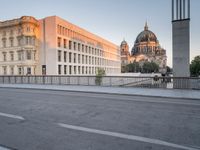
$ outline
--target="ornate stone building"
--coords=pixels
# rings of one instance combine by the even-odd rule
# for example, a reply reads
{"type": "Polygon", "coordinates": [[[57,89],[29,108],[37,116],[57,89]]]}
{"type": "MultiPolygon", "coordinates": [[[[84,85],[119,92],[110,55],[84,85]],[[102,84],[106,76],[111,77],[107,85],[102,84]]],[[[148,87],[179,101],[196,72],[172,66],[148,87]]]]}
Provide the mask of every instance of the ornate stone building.
{"type": "Polygon", "coordinates": [[[120,50],[118,46],[102,38],[79,27],[59,17],[55,16],[47,17],[43,19],[38,20],[33,17],[27,16],[23,16],[23,17],[16,19],[4,21],[0,22],[0,75],[26,75],[30,74],[33,75],[95,75],[98,69],[101,68],[105,70],[107,75],[119,74],[121,70],[120,54],[120,50]]]}
{"type": "Polygon", "coordinates": [[[122,73],[124,68],[124,67],[129,64],[135,62],[139,62],[141,66],[144,62],[148,61],[149,62],[154,62],[159,65],[160,71],[161,72],[165,71],[167,62],[166,51],[165,49],[161,48],[161,47],[158,40],[156,36],[153,32],[148,29],[148,27],[147,23],[146,23],[143,31],[138,35],[136,39],[133,47],[130,54],[129,49],[128,43],[124,40],[122,42],[120,46],[121,54],[121,59],[122,73]]]}
{"type": "Polygon", "coordinates": [[[26,16],[24,16],[20,18],[2,22],[0,22],[0,74],[8,75],[12,75],[16,74],[18,75],[31,74],[35,74],[39,71],[37,69],[39,57],[39,23],[35,18],[26,16]]]}

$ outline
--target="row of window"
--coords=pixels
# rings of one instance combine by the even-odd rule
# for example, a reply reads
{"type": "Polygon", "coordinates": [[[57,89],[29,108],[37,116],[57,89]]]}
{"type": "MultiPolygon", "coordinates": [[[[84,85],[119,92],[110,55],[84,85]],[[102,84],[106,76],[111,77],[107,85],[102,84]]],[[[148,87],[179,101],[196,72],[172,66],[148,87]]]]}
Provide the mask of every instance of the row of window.
{"type": "MultiPolygon", "coordinates": [[[[18,56],[17,60],[19,61],[24,60],[35,60],[35,52],[30,51],[32,50],[28,50],[26,51],[17,51],[17,56],[18,56]],[[33,52],[33,57],[32,55],[33,52]]],[[[16,60],[15,55],[16,54],[12,51],[10,52],[2,52],[3,60],[1,60],[5,62],[8,61],[15,61],[16,60]]]]}
{"type": "Polygon", "coordinates": [[[17,42],[17,44],[15,44],[14,40],[16,39],[13,37],[8,38],[10,39],[4,38],[2,38],[2,46],[3,48],[16,46],[29,45],[35,45],[35,37],[27,36],[21,38],[20,37],[16,38],[17,42]]]}
{"type": "Polygon", "coordinates": [[[57,33],[61,35],[66,36],[71,38],[76,39],[80,41],[87,41],[88,43],[92,43],[94,45],[95,43],[99,43],[100,47],[101,46],[103,45],[101,44],[97,41],[87,37],[86,36],[81,34],[77,32],[67,28],[60,25],[57,25],[57,33]]]}
{"type": "Polygon", "coordinates": [[[21,34],[24,30],[24,32],[34,32],[35,30],[35,28],[33,27],[27,26],[23,28],[19,28],[16,30],[12,29],[8,31],[9,30],[5,31],[7,30],[2,31],[2,35],[3,37],[8,36],[6,35],[13,36],[15,31],[17,34],[21,34]]]}
{"type": "Polygon", "coordinates": [[[21,67],[22,66],[17,67],[17,74],[15,71],[15,67],[13,66],[8,66],[10,67],[4,66],[2,68],[3,73],[2,71],[3,75],[9,75],[7,74],[12,75],[24,75],[25,73],[25,68],[26,70],[26,75],[29,75],[34,74],[35,67],[33,71],[31,67],[25,67],[27,68],[21,67]]]}
{"type": "Polygon", "coordinates": [[[73,63],[83,64],[96,65],[103,65],[110,66],[108,65],[114,66],[118,65],[119,62],[114,61],[110,60],[102,59],[104,58],[99,58],[91,56],[83,55],[70,52],[68,54],[65,50],[62,54],[62,51],[60,50],[58,50],[58,62],[62,62],[62,61],[66,63],[66,62],[73,63]]]}
{"type": "Polygon", "coordinates": [[[103,50],[97,49],[90,46],[85,45],[77,42],[74,42],[70,40],[68,41],[67,39],[63,39],[60,37],[58,37],[57,40],[57,46],[60,48],[67,48],[71,50],[75,50],[82,51],[82,52],[90,54],[99,56],[103,56],[105,55],[103,50]]]}

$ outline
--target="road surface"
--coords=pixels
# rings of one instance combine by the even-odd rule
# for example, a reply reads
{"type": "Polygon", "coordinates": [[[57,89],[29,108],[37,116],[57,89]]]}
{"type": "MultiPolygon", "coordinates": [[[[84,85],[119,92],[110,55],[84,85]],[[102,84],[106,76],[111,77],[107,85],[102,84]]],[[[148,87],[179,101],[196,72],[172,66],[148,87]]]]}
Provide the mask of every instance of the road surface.
{"type": "Polygon", "coordinates": [[[200,149],[200,101],[196,100],[187,100],[167,98],[146,97],[138,96],[130,96],[102,94],[71,92],[62,91],[40,90],[12,89],[0,88],[0,150],[5,148],[17,150],[196,150],[200,149]]]}

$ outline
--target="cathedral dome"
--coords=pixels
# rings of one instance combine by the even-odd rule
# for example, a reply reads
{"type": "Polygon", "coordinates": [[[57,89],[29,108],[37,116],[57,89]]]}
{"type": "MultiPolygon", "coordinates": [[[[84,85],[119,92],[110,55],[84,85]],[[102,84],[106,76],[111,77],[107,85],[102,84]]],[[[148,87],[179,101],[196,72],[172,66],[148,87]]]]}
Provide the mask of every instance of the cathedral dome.
{"type": "Polygon", "coordinates": [[[135,44],[137,43],[144,42],[157,42],[157,37],[156,36],[152,31],[148,30],[148,27],[147,22],[144,28],[144,31],[143,31],[138,35],[136,39],[135,44]]]}

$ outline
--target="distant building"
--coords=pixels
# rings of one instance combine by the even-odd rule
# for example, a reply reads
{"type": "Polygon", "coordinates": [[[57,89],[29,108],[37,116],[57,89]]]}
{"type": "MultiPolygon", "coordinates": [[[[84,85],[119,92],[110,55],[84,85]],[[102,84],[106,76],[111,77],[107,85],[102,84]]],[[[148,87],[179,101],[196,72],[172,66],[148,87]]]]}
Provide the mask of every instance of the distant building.
{"type": "Polygon", "coordinates": [[[29,16],[23,16],[23,17],[16,19],[0,22],[0,75],[62,75],[95,75],[98,69],[101,68],[105,70],[108,75],[116,74],[120,73],[121,69],[120,55],[120,51],[118,46],[108,41],[85,30],[62,19],[56,16],[49,17],[39,20],[29,16]]]}
{"type": "Polygon", "coordinates": [[[156,36],[153,32],[148,29],[148,26],[146,22],[144,29],[137,37],[135,41],[134,46],[131,51],[131,53],[129,52],[129,48],[128,44],[124,39],[122,42],[120,46],[121,54],[121,61],[122,73],[123,71],[125,66],[131,63],[135,62],[139,62],[141,66],[145,62],[154,62],[159,65],[160,71],[161,72],[166,69],[167,59],[166,54],[166,50],[162,48],[161,47],[158,40],[156,36]]]}

